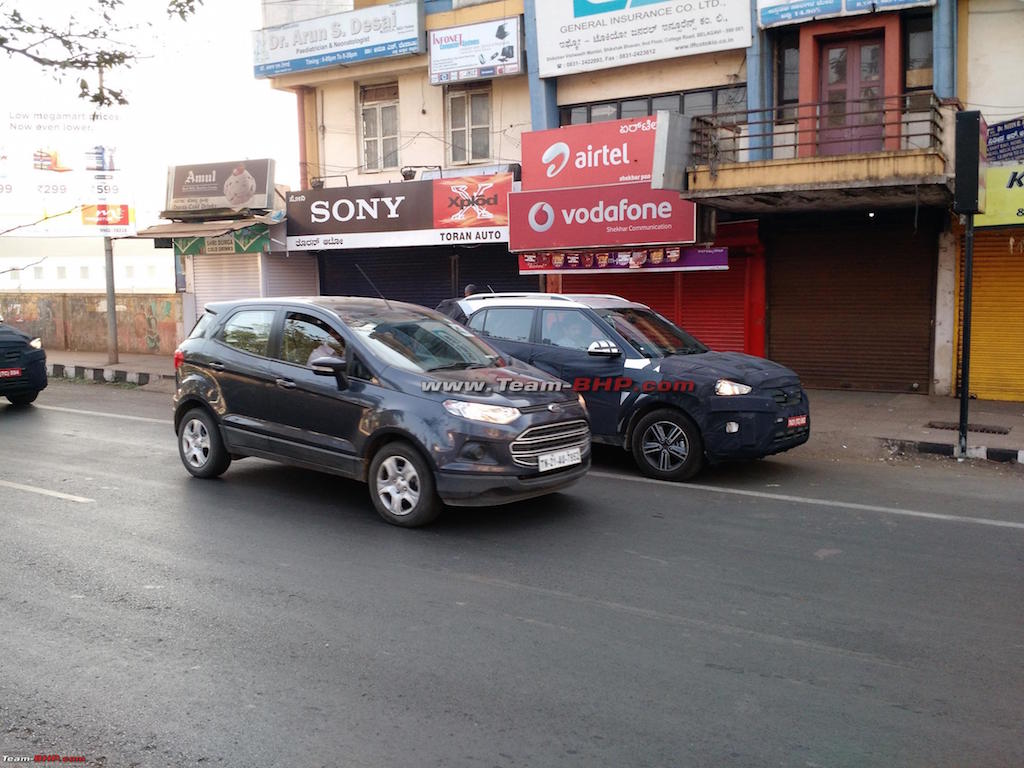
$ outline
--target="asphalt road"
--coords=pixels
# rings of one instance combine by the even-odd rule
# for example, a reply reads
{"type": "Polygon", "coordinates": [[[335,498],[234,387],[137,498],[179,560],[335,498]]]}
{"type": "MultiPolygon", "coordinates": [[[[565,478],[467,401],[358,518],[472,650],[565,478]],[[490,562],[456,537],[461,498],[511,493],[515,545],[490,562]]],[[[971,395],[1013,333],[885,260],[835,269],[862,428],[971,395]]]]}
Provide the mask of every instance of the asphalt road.
{"type": "Polygon", "coordinates": [[[644,481],[615,453],[602,451],[595,471],[578,487],[553,497],[500,508],[449,511],[430,529],[407,531],[381,523],[360,484],[255,460],[236,462],[220,481],[192,480],[178,462],[167,396],[109,386],[57,382],[28,410],[0,406],[0,748],[5,757],[62,755],[105,766],[530,766],[654,766],[991,767],[1024,765],[1024,473],[942,461],[838,461],[810,450],[705,473],[690,487],[644,481]]]}

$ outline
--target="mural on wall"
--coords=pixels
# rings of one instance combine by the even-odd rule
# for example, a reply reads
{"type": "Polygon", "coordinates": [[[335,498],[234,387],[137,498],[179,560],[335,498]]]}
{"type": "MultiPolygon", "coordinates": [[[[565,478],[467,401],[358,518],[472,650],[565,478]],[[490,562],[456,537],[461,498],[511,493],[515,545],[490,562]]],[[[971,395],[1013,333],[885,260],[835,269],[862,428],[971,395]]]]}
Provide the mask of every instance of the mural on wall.
{"type": "MultiPolygon", "coordinates": [[[[0,314],[8,324],[42,340],[45,349],[107,352],[106,300],[104,296],[60,294],[0,294],[0,314]]],[[[130,295],[117,297],[118,350],[126,353],[171,354],[184,334],[181,294],[169,295],[130,295]]]]}

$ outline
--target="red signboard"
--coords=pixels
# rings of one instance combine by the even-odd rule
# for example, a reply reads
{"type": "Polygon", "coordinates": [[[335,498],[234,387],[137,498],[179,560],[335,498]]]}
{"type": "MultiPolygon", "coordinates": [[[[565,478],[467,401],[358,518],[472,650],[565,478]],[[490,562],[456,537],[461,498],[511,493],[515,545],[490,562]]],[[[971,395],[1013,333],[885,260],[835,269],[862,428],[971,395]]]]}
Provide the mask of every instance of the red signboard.
{"type": "Polygon", "coordinates": [[[513,192],[509,197],[510,233],[510,251],[528,251],[570,248],[594,248],[639,245],[692,243],[696,238],[696,207],[692,202],[681,200],[677,191],[652,189],[649,183],[643,182],[574,189],[513,192]]]}
{"type": "Polygon", "coordinates": [[[650,181],[653,169],[656,122],[654,116],[571,126],[550,130],[522,133],[522,186],[524,190],[563,188],[650,181]]]}
{"type": "Polygon", "coordinates": [[[474,227],[508,226],[508,196],[512,189],[513,175],[506,173],[480,176],[433,179],[433,195],[434,229],[474,227]]]}

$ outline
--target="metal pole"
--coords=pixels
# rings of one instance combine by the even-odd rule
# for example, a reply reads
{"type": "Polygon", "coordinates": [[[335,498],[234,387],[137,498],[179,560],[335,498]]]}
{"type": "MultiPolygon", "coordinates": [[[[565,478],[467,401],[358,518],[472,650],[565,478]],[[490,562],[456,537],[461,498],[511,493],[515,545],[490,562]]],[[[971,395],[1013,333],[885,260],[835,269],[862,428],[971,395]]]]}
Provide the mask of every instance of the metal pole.
{"type": "Polygon", "coordinates": [[[105,264],[106,274],[106,291],[108,350],[108,364],[119,364],[118,351],[115,288],[114,281],[113,250],[111,237],[104,237],[105,264]]]}
{"type": "Polygon", "coordinates": [[[970,394],[969,376],[971,328],[973,270],[974,224],[974,213],[967,213],[966,218],[962,328],[961,334],[962,344],[959,437],[959,456],[962,461],[966,457],[967,449],[968,414],[970,394]]]}

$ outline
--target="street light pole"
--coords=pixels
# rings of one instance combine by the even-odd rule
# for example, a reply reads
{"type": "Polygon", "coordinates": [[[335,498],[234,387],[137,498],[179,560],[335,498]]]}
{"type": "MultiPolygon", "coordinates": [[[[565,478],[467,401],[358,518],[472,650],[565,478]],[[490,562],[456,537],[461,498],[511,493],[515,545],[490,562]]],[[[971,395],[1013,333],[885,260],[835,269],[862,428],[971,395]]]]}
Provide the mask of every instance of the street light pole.
{"type": "Polygon", "coordinates": [[[118,351],[115,286],[114,279],[114,267],[112,237],[104,236],[106,283],[107,329],[107,336],[108,364],[115,364],[119,363],[118,351]]]}

